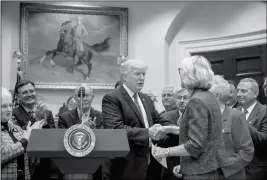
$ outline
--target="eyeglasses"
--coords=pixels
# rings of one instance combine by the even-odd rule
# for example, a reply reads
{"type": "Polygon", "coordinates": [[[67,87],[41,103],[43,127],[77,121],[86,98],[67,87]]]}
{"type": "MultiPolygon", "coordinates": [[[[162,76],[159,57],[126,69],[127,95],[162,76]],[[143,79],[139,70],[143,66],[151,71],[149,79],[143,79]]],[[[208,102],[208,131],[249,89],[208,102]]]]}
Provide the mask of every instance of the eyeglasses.
{"type": "Polygon", "coordinates": [[[188,100],[190,98],[187,96],[177,96],[177,99],[182,100],[180,99],[188,100]]]}
{"type": "Polygon", "coordinates": [[[182,68],[178,68],[178,73],[181,74],[182,70],[182,68]]]}
{"type": "Polygon", "coordinates": [[[13,104],[2,104],[1,106],[1,110],[4,111],[8,110],[8,108],[14,109],[12,108],[14,107],[13,104]]]}

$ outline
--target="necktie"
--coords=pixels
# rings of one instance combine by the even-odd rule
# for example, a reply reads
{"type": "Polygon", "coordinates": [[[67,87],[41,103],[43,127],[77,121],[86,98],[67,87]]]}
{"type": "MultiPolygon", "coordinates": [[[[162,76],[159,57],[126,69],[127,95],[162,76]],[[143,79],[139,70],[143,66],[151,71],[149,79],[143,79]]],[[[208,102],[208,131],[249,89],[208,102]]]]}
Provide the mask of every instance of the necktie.
{"type": "Polygon", "coordinates": [[[245,116],[248,112],[245,108],[244,111],[245,116]]]}
{"type": "Polygon", "coordinates": [[[142,113],[138,100],[137,94],[136,92],[133,96],[134,98],[134,102],[139,112],[142,114],[142,113]]]}
{"type": "Polygon", "coordinates": [[[32,124],[31,125],[36,121],[35,119],[35,115],[34,111],[30,111],[28,112],[29,114],[31,119],[30,120],[32,124]]]}

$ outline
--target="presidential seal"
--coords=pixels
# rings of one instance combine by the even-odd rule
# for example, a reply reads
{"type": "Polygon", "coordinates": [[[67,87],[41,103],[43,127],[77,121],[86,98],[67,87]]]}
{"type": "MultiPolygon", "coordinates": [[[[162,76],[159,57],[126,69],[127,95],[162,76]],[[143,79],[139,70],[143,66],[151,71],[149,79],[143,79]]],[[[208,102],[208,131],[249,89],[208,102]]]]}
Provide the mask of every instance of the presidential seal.
{"type": "Polygon", "coordinates": [[[67,152],[73,156],[78,157],[82,157],[87,155],[92,151],[95,146],[96,139],[93,130],[87,126],[83,124],[78,124],[70,127],[66,132],[64,136],[64,145],[67,152]]]}

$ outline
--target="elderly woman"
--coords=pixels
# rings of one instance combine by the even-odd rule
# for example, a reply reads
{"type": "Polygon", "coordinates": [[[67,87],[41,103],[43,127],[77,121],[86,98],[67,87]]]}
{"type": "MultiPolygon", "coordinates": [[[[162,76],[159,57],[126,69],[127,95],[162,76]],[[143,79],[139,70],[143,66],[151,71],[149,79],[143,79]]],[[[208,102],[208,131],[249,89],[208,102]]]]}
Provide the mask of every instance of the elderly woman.
{"type": "Polygon", "coordinates": [[[235,179],[246,179],[245,168],[250,162],[253,158],[254,148],[253,142],[247,125],[245,119],[245,115],[240,111],[227,107],[226,104],[230,90],[230,86],[228,82],[222,77],[217,74],[214,78],[212,88],[209,90],[216,96],[218,100],[222,115],[222,123],[223,127],[222,131],[223,135],[225,148],[223,152],[228,161],[228,165],[222,168],[225,178],[230,180],[235,179]]]}
{"type": "Polygon", "coordinates": [[[42,120],[35,123],[30,127],[30,122],[26,131],[22,130],[19,126],[13,124],[12,120],[12,96],[8,90],[2,87],[1,106],[1,178],[6,180],[11,179],[13,180],[30,179],[30,175],[28,163],[28,157],[25,152],[30,135],[32,129],[40,129],[44,124],[45,120],[42,120]]]}
{"type": "Polygon", "coordinates": [[[221,168],[223,165],[223,161],[222,152],[224,148],[222,134],[222,124],[220,108],[217,100],[213,93],[208,91],[211,87],[214,74],[208,61],[203,56],[194,56],[184,59],[181,63],[181,68],[178,69],[181,76],[181,86],[189,90],[191,95],[187,105],[178,123],[180,125],[179,146],[164,148],[156,147],[155,156],[159,158],[174,156],[181,156],[180,161],[181,166],[180,173],[183,175],[183,179],[223,179],[224,177],[221,168]]]}

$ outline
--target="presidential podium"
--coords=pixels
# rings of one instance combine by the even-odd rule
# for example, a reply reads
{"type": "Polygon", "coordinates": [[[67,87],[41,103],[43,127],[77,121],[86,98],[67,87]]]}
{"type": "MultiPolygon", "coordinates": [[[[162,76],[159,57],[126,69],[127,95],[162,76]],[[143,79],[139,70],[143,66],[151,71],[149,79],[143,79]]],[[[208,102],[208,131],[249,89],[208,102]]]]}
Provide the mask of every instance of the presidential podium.
{"type": "Polygon", "coordinates": [[[59,169],[63,174],[91,174],[95,173],[98,168],[107,158],[124,157],[127,155],[130,149],[126,132],[126,130],[122,129],[93,129],[96,137],[96,143],[94,148],[91,153],[83,157],[75,157],[69,154],[65,149],[63,141],[65,133],[67,129],[40,129],[36,130],[32,130],[32,131],[27,148],[27,152],[29,157],[47,158],[51,158],[59,169]]]}

